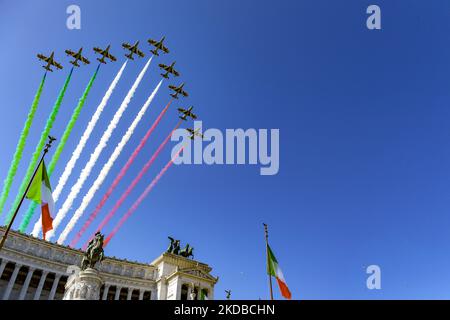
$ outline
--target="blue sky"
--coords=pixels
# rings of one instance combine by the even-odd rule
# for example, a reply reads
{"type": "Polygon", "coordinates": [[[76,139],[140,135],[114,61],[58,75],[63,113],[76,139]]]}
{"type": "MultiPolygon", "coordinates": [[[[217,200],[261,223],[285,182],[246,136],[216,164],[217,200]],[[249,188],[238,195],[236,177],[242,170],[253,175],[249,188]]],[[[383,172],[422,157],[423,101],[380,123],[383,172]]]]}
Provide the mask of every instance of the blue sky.
{"type": "MultiPolygon", "coordinates": [[[[96,61],[91,47],[110,45],[119,62],[102,66],[86,104],[51,179],[54,186],[90,118],[123,60],[121,42],[141,40],[147,53],[146,39],[166,35],[171,54],[154,60],[129,107],[73,207],[73,212],[160,77],[155,63],[176,61],[191,97],[171,108],[120,185],[120,191],[125,188],[177,121],[175,107],[192,103],[203,121],[204,128],[280,128],[280,172],[273,176],[259,176],[259,166],[232,166],[184,165],[171,168],[137,211],[106,248],[107,255],[149,262],[167,248],[167,236],[171,235],[194,246],[196,258],[211,265],[220,279],[216,287],[215,298],[225,298],[224,289],[231,289],[233,299],[268,299],[263,223],[269,224],[270,241],[295,299],[390,299],[449,298],[450,268],[449,242],[450,166],[449,126],[450,110],[450,2],[435,0],[431,6],[424,1],[206,1],[128,1],[0,1],[0,50],[1,142],[0,180],[5,177],[24,121],[43,71],[35,55],[54,51],[66,69],[48,75],[38,112],[6,208],[10,206],[45,122],[70,66],[63,49],[85,47],[91,60],[96,61]],[[382,13],[382,30],[371,31],[366,28],[366,8],[371,4],[380,5],[382,13]],[[382,290],[367,290],[365,267],[378,264],[382,272],[382,290]],[[68,30],[66,9],[72,3],[81,7],[81,30],[68,30]]],[[[129,64],[61,197],[65,197],[145,61],[137,60],[129,64]]],[[[92,64],[75,71],[52,133],[57,137],[61,135],[75,105],[96,66],[92,64]]],[[[169,98],[164,85],[113,168],[120,169],[169,98]]],[[[170,148],[166,148],[105,231],[109,232],[115,223],[170,158],[170,148]]],[[[91,212],[114,178],[111,173],[85,213],[91,212]]],[[[103,210],[103,216],[120,195],[116,192],[103,210]]]]}

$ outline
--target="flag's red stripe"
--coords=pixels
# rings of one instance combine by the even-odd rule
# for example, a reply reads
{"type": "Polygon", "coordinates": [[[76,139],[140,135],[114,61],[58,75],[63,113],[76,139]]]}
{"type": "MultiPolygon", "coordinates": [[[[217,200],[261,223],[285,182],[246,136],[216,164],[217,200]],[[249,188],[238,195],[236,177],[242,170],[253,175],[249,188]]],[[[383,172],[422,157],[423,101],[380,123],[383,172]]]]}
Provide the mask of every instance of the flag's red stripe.
{"type": "Polygon", "coordinates": [[[291,293],[288,288],[287,285],[278,278],[276,278],[278,284],[282,295],[284,297],[287,299],[291,299],[291,293]]]}
{"type": "Polygon", "coordinates": [[[51,230],[53,229],[53,224],[52,226],[53,220],[53,219],[50,214],[50,210],[48,205],[49,204],[45,203],[41,205],[42,215],[42,222],[43,238],[45,241],[46,237],[46,233],[51,230]]]}

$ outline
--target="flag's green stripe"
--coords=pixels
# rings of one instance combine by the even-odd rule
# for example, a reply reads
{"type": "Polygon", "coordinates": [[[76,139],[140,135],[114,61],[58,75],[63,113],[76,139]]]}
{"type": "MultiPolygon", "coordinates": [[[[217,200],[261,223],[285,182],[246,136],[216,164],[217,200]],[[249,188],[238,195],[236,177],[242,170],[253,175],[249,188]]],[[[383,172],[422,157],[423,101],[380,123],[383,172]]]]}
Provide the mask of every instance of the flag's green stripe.
{"type": "Polygon", "coordinates": [[[46,72],[41,81],[38,89],[33,101],[19,139],[6,179],[4,180],[4,184],[1,196],[0,197],[0,216],[2,212],[6,201],[10,191],[13,180],[17,172],[18,166],[22,157],[23,152],[29,132],[37,110],[40,98],[44,85],[46,77],[46,72]]]}
{"type": "Polygon", "coordinates": [[[270,275],[276,277],[276,265],[278,264],[276,259],[269,245],[267,245],[268,262],[267,271],[268,275],[270,275]]]}
{"type": "MultiPolygon", "coordinates": [[[[94,74],[91,78],[82,96],[79,100],[78,104],[74,110],[71,118],[66,128],[55,152],[49,165],[48,170],[48,174],[51,176],[54,170],[56,164],[59,159],[62,152],[69,137],[78,118],[86,100],[90,90],[97,75],[100,66],[98,66],[94,74]]],[[[34,202],[30,204],[26,213],[20,224],[19,231],[24,232],[28,226],[36,208],[38,204],[34,202]]]]}
{"type": "Polygon", "coordinates": [[[55,121],[57,115],[65,93],[71,78],[73,70],[73,67],[66,79],[63,87],[61,90],[49,117],[46,124],[45,128],[41,135],[40,140],[32,156],[31,162],[29,164],[25,177],[22,181],[19,191],[8,215],[5,220],[5,224],[9,224],[11,220],[15,210],[19,203],[21,198],[32,175],[35,167],[38,161],[41,154],[42,150],[46,143],[48,137],[55,121]]]}
{"type": "Polygon", "coordinates": [[[41,162],[41,164],[34,178],[26,195],[27,200],[28,199],[33,200],[33,202],[37,202],[40,203],[42,197],[41,194],[42,184],[42,180],[44,172],[44,162],[41,162]]]}

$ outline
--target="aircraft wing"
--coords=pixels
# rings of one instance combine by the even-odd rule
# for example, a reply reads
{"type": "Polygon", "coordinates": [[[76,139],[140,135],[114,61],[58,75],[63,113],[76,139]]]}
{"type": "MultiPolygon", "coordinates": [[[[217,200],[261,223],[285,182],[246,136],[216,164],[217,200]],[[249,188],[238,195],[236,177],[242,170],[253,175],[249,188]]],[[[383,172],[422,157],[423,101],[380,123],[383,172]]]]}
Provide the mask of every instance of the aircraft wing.
{"type": "Polygon", "coordinates": [[[180,94],[181,94],[185,97],[189,96],[188,95],[188,93],[184,91],[181,91],[180,94]]]}
{"type": "Polygon", "coordinates": [[[177,70],[172,69],[172,74],[173,72],[174,76],[179,76],[179,72],[175,71],[177,70]]]}
{"type": "Polygon", "coordinates": [[[123,43],[122,46],[127,49],[130,49],[132,46],[128,43],[123,43]]]}
{"type": "Polygon", "coordinates": [[[190,114],[191,118],[195,120],[196,118],[197,120],[197,116],[191,112],[190,114]]]}
{"type": "Polygon", "coordinates": [[[186,113],[186,110],[181,108],[178,108],[177,110],[182,113],[186,113]]]}
{"type": "Polygon", "coordinates": [[[66,54],[70,55],[74,57],[75,57],[76,54],[74,54],[76,53],[70,50],[65,50],[66,54]]]}
{"type": "Polygon", "coordinates": [[[161,50],[166,53],[169,53],[169,49],[167,47],[163,46],[162,46],[161,50]]]}
{"type": "Polygon", "coordinates": [[[42,54],[37,54],[38,59],[43,60],[47,62],[48,62],[49,58],[45,56],[42,54]]]}
{"type": "Polygon", "coordinates": [[[173,90],[176,90],[177,88],[177,87],[173,85],[169,85],[168,87],[173,90]]]}
{"type": "Polygon", "coordinates": [[[117,60],[113,55],[109,54],[108,53],[108,58],[112,60],[112,61],[116,61],[117,60]]]}
{"type": "Polygon", "coordinates": [[[96,48],[95,46],[93,50],[98,53],[103,54],[104,54],[105,50],[103,50],[97,47],[96,48]]]}
{"type": "Polygon", "coordinates": [[[53,61],[52,65],[53,65],[59,69],[63,69],[62,65],[55,61],[53,61]]]}
{"type": "Polygon", "coordinates": [[[136,54],[141,57],[144,57],[144,53],[138,49],[136,49],[136,54]]]}
{"type": "Polygon", "coordinates": [[[148,42],[152,45],[156,45],[158,42],[152,39],[149,39],[148,42]]]}
{"type": "Polygon", "coordinates": [[[167,65],[163,64],[159,64],[159,66],[160,68],[166,70],[164,71],[168,71],[168,67],[169,68],[167,65]]]}
{"type": "Polygon", "coordinates": [[[89,60],[83,57],[81,57],[81,61],[85,64],[89,64],[91,62],[89,60]]]}

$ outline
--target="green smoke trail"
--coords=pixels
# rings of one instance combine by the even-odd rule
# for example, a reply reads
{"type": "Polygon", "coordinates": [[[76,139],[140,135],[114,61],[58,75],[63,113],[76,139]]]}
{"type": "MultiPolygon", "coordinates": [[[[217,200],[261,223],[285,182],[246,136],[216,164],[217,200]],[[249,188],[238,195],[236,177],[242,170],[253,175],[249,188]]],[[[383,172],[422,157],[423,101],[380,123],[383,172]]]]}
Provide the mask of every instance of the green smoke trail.
{"type": "Polygon", "coordinates": [[[0,197],[0,216],[2,212],[6,201],[9,194],[12,183],[15,176],[17,172],[18,166],[22,157],[28,135],[37,110],[40,98],[44,85],[46,77],[46,72],[41,81],[33,101],[19,139],[7,176],[4,182],[2,193],[0,197]]]}
{"type": "MultiPolygon", "coordinates": [[[[53,172],[56,164],[59,159],[62,152],[68,139],[77,120],[83,107],[89,93],[99,70],[100,64],[96,70],[94,74],[91,78],[83,94],[74,110],[72,115],[60,141],[57,148],[47,169],[50,176],[53,172]]],[[[36,208],[39,205],[35,202],[31,202],[27,211],[20,224],[19,231],[24,232],[28,226],[36,208]]]]}
{"type": "Polygon", "coordinates": [[[32,175],[35,167],[39,159],[42,150],[47,140],[47,138],[54,123],[64,96],[72,75],[73,67],[66,79],[63,87],[61,90],[48,119],[44,130],[41,135],[40,140],[32,156],[31,162],[29,164],[25,177],[22,182],[15,200],[8,215],[5,220],[5,224],[9,224],[11,220],[15,210],[19,203],[21,198],[32,175]]]}

